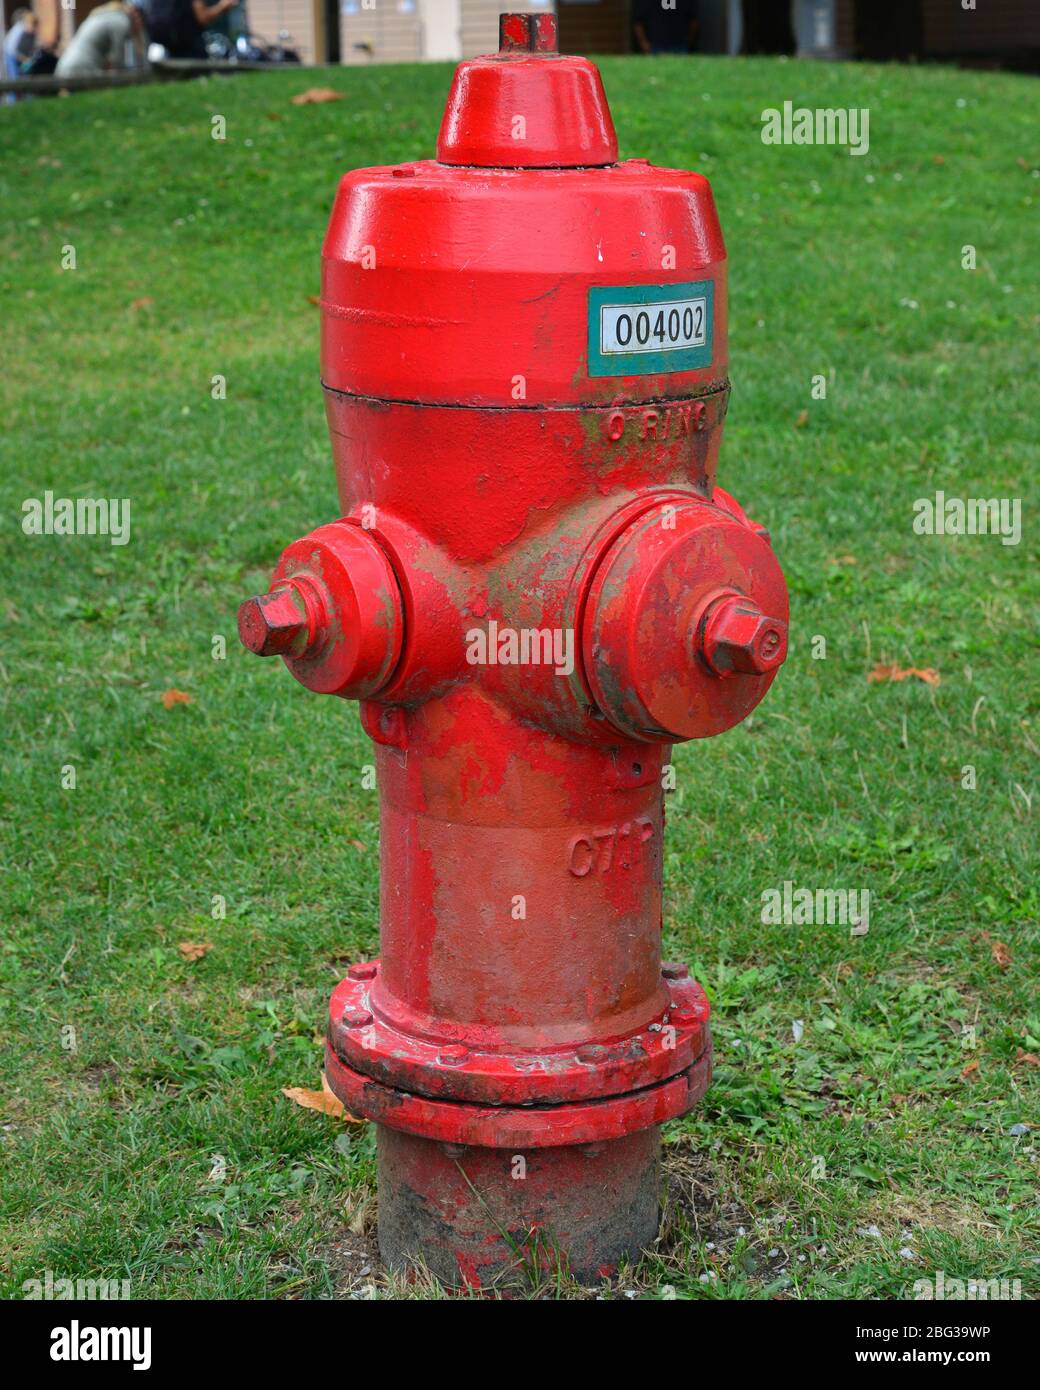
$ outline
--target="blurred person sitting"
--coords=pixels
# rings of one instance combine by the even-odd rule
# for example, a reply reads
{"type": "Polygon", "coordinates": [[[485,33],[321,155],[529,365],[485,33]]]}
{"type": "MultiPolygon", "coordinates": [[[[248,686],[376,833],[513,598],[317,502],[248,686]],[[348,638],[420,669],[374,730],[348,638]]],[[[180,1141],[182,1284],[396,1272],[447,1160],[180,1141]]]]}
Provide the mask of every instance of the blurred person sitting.
{"type": "MultiPolygon", "coordinates": [[[[11,27],[3,41],[4,74],[7,79],[16,79],[23,75],[35,52],[37,43],[36,37],[37,21],[35,14],[29,8],[20,8],[13,11],[11,27]]],[[[9,103],[15,101],[15,94],[11,93],[6,97],[9,103]]]]}
{"type": "Polygon", "coordinates": [[[110,0],[92,11],[77,29],[68,47],[58,60],[56,71],[58,77],[95,75],[108,71],[123,69],[126,65],[126,44],[132,41],[139,67],[144,61],[144,25],[141,10],[127,0],[110,0]]]}
{"type": "Polygon", "coordinates": [[[151,41],[162,45],[171,58],[191,58],[205,60],[207,56],[202,31],[209,27],[224,14],[238,5],[239,0],[217,0],[211,5],[202,0],[148,0],[148,30],[151,41]]]}
{"type": "Polygon", "coordinates": [[[698,0],[635,0],[632,13],[634,35],[641,51],[646,54],[688,53],[698,27],[698,0]]]}

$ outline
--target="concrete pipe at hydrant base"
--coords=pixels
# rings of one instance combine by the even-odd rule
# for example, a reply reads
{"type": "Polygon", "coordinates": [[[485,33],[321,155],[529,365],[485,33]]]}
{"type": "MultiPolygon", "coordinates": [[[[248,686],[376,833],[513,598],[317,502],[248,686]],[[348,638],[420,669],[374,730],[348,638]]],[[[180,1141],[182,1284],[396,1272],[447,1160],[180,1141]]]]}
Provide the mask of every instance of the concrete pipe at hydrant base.
{"type": "Polygon", "coordinates": [[[701,175],[617,159],[616,137],[597,68],[557,51],[554,15],[503,15],[500,53],[460,64],[449,94],[435,160],[353,171],[342,178],[323,249],[322,373],[342,514],[284,551],[268,594],[246,601],[238,615],[243,643],[259,655],[277,654],[308,688],[360,701],[362,724],[376,745],[381,815],[381,957],[352,966],[330,1001],[327,1078],[348,1109],[378,1125],[380,1246],[390,1267],[423,1265],[445,1282],[486,1288],[532,1263],[594,1278],[637,1256],[657,1233],[659,1126],[693,1108],[711,1081],[708,999],[683,965],[661,964],[663,770],[674,742],[718,734],[742,721],[765,695],[787,653],[788,597],[768,536],[715,481],[728,395],[726,253],[709,184],[701,175]]]}

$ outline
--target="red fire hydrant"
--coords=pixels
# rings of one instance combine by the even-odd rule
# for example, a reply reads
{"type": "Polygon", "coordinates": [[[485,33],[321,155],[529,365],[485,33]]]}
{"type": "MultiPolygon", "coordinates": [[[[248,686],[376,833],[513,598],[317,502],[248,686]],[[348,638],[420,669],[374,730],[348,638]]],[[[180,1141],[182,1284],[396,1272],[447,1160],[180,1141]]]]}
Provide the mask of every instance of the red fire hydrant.
{"type": "Polygon", "coordinates": [[[554,15],[503,15],[500,52],[456,69],[434,160],[350,172],[341,181],[323,250],[322,370],[342,514],[284,551],[268,594],[242,604],[239,633],[252,652],[278,655],[308,688],[360,701],[362,724],[376,745],[381,807],[381,958],[354,965],[331,997],[326,1063],[329,1082],[348,1109],[378,1125],[379,1240],[391,1267],[423,1264],[444,1281],[482,1286],[525,1261],[566,1262],[579,1278],[607,1272],[654,1240],[659,1217],[659,1125],[690,1110],[710,1083],[708,1000],[683,965],[661,964],[663,787],[672,743],[723,733],[761,701],[786,655],[788,602],[768,536],[714,480],[728,394],[725,250],[708,181],[700,175],[617,159],[616,137],[597,68],[584,59],[558,55],[554,15]]]}

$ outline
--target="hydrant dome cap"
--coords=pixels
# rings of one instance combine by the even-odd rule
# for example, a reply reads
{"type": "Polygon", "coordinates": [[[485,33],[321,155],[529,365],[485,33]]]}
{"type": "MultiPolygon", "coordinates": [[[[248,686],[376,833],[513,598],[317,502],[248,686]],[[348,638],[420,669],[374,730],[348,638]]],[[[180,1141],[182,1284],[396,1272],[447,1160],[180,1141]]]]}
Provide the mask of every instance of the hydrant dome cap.
{"type": "Polygon", "coordinates": [[[598,68],[585,58],[558,55],[555,15],[504,14],[500,18],[500,53],[464,61],[456,69],[440,130],[436,155],[442,164],[491,168],[554,168],[605,166],[617,161],[617,139],[598,68]]]}

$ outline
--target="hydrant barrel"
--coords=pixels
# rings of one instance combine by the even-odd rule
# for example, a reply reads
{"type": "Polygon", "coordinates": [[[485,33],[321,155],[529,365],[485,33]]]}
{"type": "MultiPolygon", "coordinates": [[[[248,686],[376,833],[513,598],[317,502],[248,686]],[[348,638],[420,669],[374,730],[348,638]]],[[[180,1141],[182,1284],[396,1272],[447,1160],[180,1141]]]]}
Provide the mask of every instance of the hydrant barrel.
{"type": "Polygon", "coordinates": [[[353,964],[330,998],[325,1071],[345,1107],[378,1126],[379,1235],[383,1258],[395,1269],[422,1265],[446,1282],[486,1288],[515,1278],[526,1262],[594,1279],[652,1242],[658,1219],[660,1126],[695,1107],[711,1081],[709,1001],[682,963],[661,963],[664,786],[673,743],[725,733],[764,699],[787,653],[788,593],[768,536],[715,481],[728,398],[726,253],[710,187],[701,175],[618,158],[616,134],[597,69],[585,59],[557,53],[555,15],[503,15],[500,52],[460,64],[449,92],[435,159],[347,172],[340,184],[322,251],[322,377],[339,497],[339,517],[286,548],[267,593],[243,604],[239,631],[252,652],[279,655],[303,685],[360,702],[361,724],[374,742],[380,801],[380,954],[353,964]]]}

